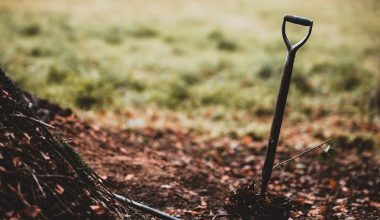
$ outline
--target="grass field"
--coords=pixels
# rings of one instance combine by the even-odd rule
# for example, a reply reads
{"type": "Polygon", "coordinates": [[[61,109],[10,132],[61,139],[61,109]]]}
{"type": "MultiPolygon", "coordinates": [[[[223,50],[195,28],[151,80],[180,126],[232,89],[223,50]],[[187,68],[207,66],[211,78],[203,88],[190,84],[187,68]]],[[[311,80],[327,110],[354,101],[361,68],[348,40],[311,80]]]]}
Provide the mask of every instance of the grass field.
{"type": "MultiPolygon", "coordinates": [[[[219,132],[239,128],[248,131],[254,127],[258,130],[260,118],[271,116],[273,110],[286,51],[281,35],[281,23],[284,14],[295,14],[313,19],[315,24],[311,38],[299,52],[296,60],[291,90],[288,102],[288,119],[295,122],[309,120],[319,116],[334,114],[374,121],[379,117],[380,73],[380,1],[361,1],[276,1],[228,0],[186,1],[167,0],[95,1],[86,0],[76,1],[5,1],[0,1],[0,65],[21,85],[39,96],[85,112],[97,112],[105,110],[121,114],[127,110],[170,112],[188,117],[194,126],[208,124],[219,132]]],[[[302,37],[307,30],[289,25],[288,33],[294,41],[302,37]]]]}

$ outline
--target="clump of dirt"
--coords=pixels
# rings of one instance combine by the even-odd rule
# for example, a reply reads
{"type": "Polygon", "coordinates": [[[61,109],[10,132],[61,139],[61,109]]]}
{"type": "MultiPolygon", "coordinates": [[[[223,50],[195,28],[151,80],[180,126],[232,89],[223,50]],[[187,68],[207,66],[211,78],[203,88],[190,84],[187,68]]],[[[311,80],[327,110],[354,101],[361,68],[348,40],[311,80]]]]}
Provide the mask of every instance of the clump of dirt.
{"type": "Polygon", "coordinates": [[[126,206],[118,202],[112,195],[108,188],[103,185],[101,179],[86,165],[75,151],[70,146],[48,130],[51,126],[39,120],[30,104],[26,102],[23,94],[5,74],[0,68],[0,201],[0,219],[29,219],[33,218],[44,219],[107,219],[137,218],[133,211],[126,206]]]}
{"type": "Polygon", "coordinates": [[[291,206],[290,199],[284,196],[267,193],[263,195],[258,194],[254,189],[251,189],[247,186],[241,186],[237,188],[231,188],[228,193],[224,208],[233,216],[239,217],[244,220],[287,220],[290,216],[290,210],[291,206]]]}

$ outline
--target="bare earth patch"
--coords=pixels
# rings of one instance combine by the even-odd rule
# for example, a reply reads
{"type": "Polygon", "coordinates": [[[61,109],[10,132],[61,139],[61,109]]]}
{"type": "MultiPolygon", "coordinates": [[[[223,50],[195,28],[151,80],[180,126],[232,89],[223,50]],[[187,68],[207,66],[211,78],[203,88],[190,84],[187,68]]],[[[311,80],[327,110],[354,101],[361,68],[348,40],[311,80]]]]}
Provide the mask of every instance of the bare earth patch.
{"type": "MultiPolygon", "coordinates": [[[[131,198],[185,219],[210,219],[214,216],[223,212],[224,199],[229,186],[235,187],[249,182],[251,177],[259,178],[265,154],[265,142],[253,142],[250,137],[202,139],[180,127],[159,129],[150,127],[124,130],[105,128],[99,128],[72,115],[68,117],[56,116],[51,124],[58,128],[55,131],[71,142],[92,168],[114,186],[116,191],[131,196],[131,198]]],[[[312,218],[323,219],[375,219],[379,216],[380,188],[380,160],[373,150],[362,149],[359,142],[354,146],[341,146],[335,163],[331,168],[321,164],[317,159],[318,152],[312,152],[279,170],[274,171],[269,188],[271,192],[289,197],[294,203],[291,214],[292,219],[312,218]]],[[[278,160],[285,160],[303,150],[295,150],[294,146],[300,142],[307,144],[321,142],[325,134],[312,134],[311,124],[303,123],[284,132],[277,156],[278,160]]],[[[326,133],[329,134],[328,129],[341,129],[349,127],[353,132],[357,130],[375,133],[379,131],[379,126],[345,120],[334,117],[320,119],[313,123],[328,124],[326,133]]]]}

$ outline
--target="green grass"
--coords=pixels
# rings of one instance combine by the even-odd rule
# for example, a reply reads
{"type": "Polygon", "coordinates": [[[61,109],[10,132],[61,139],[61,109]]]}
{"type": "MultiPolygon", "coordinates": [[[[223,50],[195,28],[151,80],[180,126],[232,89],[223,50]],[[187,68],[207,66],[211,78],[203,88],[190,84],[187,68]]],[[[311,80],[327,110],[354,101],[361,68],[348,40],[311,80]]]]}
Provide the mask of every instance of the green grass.
{"type": "MultiPolygon", "coordinates": [[[[231,124],[227,122],[235,114],[259,118],[272,114],[286,51],[281,35],[282,16],[287,13],[301,15],[314,19],[315,25],[311,38],[297,54],[291,91],[288,101],[290,118],[304,120],[316,114],[334,114],[374,118],[380,106],[371,104],[376,97],[372,95],[380,88],[380,40],[380,5],[378,1],[338,1],[301,3],[292,1],[253,1],[249,0],[229,1],[178,1],[172,0],[115,2],[82,0],[78,1],[0,1],[0,62],[2,67],[13,76],[18,83],[38,95],[69,107],[83,110],[104,109],[115,111],[131,108],[143,110],[153,107],[163,111],[175,111],[193,118],[200,117],[215,124],[222,120],[230,130],[239,127],[249,128],[251,121],[242,116],[240,122],[231,124]],[[212,118],[196,113],[206,111],[213,114],[212,118]]],[[[288,33],[294,42],[305,34],[305,29],[289,25],[288,33]]]]}

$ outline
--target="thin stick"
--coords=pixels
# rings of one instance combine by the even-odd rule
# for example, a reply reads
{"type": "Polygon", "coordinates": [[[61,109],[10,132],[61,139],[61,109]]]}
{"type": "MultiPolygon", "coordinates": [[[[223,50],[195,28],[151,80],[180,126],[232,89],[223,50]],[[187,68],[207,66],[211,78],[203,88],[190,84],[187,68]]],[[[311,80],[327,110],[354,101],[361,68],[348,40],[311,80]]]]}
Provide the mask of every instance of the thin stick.
{"type": "MultiPolygon", "coordinates": [[[[328,143],[334,139],[334,137],[332,137],[318,145],[314,146],[299,154],[291,158],[281,162],[275,165],[272,169],[273,170],[283,165],[296,159],[313,150],[317,148],[322,148],[320,147],[328,143]]],[[[261,177],[258,181],[254,182],[253,181],[249,187],[250,188],[251,188],[255,186],[262,181],[262,179],[261,177]]]]}
{"type": "Polygon", "coordinates": [[[46,175],[36,175],[34,176],[45,178],[63,178],[67,179],[74,180],[74,178],[70,176],[60,175],[52,175],[48,174],[46,175]]]}
{"type": "Polygon", "coordinates": [[[228,214],[217,214],[219,215],[215,215],[212,219],[213,220],[215,220],[219,218],[226,217],[230,217],[234,215],[228,214]]]}
{"type": "Polygon", "coordinates": [[[38,120],[34,118],[19,114],[13,114],[9,116],[21,118],[28,119],[42,125],[50,128],[55,129],[55,127],[42,121],[38,120]]]}
{"type": "Polygon", "coordinates": [[[303,152],[287,160],[281,162],[275,165],[272,169],[273,170],[283,165],[296,159],[313,150],[317,148],[319,148],[329,142],[335,138],[332,138],[334,137],[330,138],[322,143],[316,146],[314,146],[303,152]]]}
{"type": "Polygon", "coordinates": [[[46,195],[43,189],[34,173],[32,171],[27,164],[24,164],[24,165],[29,171],[33,178],[37,184],[38,187],[42,194],[45,199],[46,197],[46,195]]]}
{"type": "Polygon", "coordinates": [[[152,208],[142,204],[134,201],[130,199],[117,194],[113,194],[114,197],[118,200],[141,211],[148,213],[163,220],[181,220],[177,218],[169,215],[168,214],[152,208]]]}

